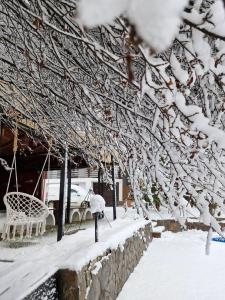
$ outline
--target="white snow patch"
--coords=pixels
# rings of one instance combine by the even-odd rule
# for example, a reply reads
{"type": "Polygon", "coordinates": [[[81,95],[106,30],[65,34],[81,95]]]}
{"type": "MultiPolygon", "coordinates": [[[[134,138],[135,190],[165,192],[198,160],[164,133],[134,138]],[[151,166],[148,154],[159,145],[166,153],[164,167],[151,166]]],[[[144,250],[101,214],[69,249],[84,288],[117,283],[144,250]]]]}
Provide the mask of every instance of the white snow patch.
{"type": "Polygon", "coordinates": [[[151,299],[160,300],[171,299],[184,300],[204,300],[209,299],[224,300],[225,290],[224,280],[225,274],[225,262],[224,258],[225,248],[225,243],[212,242],[210,256],[204,255],[205,242],[207,233],[199,231],[189,231],[173,234],[175,233],[164,232],[161,239],[154,239],[145,253],[140,262],[125,284],[117,300],[147,300],[151,299]]]}
{"type": "Polygon", "coordinates": [[[92,196],[90,200],[90,202],[91,212],[94,213],[101,212],[105,210],[105,202],[104,198],[100,195],[96,194],[97,195],[92,196]]]}
{"type": "Polygon", "coordinates": [[[99,271],[102,267],[102,265],[100,261],[99,261],[95,263],[94,268],[91,272],[93,275],[97,275],[99,271]]]}
{"type": "Polygon", "coordinates": [[[164,231],[165,231],[165,227],[163,226],[156,226],[158,227],[154,227],[154,232],[161,233],[164,231]]]}
{"type": "Polygon", "coordinates": [[[89,27],[107,23],[111,23],[114,19],[122,14],[129,19],[131,24],[135,25],[136,30],[142,39],[155,49],[159,51],[165,50],[170,44],[178,30],[180,22],[180,16],[183,9],[187,2],[186,0],[128,0],[91,0],[93,1],[85,0],[81,0],[78,9],[81,23],[89,27]]]}

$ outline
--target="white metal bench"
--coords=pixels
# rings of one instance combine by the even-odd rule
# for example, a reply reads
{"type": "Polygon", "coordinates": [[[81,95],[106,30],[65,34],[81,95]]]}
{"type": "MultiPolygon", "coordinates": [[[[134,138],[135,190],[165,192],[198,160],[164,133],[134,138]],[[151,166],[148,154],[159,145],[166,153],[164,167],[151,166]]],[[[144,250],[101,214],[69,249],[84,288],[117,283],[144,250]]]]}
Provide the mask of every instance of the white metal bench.
{"type": "Polygon", "coordinates": [[[81,218],[83,221],[88,220],[94,219],[93,218],[90,208],[71,207],[70,216],[70,223],[72,223],[75,218],[75,221],[81,221],[81,218]]]}

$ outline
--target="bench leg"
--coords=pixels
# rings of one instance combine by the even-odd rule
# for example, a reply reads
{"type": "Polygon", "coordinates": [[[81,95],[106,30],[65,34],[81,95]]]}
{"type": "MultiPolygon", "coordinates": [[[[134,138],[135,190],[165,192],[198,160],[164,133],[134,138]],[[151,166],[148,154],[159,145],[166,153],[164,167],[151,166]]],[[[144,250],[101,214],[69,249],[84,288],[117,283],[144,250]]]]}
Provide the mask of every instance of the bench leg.
{"type": "Polygon", "coordinates": [[[55,226],[55,217],[53,211],[52,211],[48,214],[51,215],[53,223],[53,226],[55,226]]]}

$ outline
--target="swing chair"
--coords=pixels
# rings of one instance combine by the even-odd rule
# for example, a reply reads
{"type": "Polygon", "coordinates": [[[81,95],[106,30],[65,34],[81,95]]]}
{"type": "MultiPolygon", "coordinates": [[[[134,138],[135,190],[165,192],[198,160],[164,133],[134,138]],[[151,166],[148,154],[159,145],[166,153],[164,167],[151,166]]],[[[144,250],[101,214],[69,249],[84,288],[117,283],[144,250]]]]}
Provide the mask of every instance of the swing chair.
{"type": "Polygon", "coordinates": [[[46,219],[49,214],[49,210],[47,206],[40,200],[34,196],[41,178],[45,165],[47,161],[50,156],[50,147],[44,162],[43,166],[32,195],[24,193],[18,191],[18,185],[17,168],[16,157],[18,137],[18,133],[17,124],[16,125],[13,146],[13,159],[8,182],[7,187],[6,193],[3,199],[4,203],[6,207],[6,221],[3,228],[2,239],[10,241],[10,240],[14,241],[16,236],[17,229],[19,229],[20,235],[20,241],[24,238],[31,238],[33,231],[36,227],[35,236],[43,235],[45,231],[46,225],[46,219]],[[15,173],[16,191],[14,192],[8,192],[12,174],[13,168],[15,173]],[[12,238],[10,233],[11,225],[12,227],[12,238]]]}

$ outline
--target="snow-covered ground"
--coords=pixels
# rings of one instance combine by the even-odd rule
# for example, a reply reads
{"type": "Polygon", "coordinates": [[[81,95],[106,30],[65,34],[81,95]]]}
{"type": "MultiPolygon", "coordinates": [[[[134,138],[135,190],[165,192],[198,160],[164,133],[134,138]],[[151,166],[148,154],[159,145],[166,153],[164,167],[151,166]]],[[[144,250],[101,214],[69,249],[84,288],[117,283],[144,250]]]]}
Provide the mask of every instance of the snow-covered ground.
{"type": "Polygon", "coordinates": [[[174,234],[169,232],[163,233],[162,239],[154,239],[138,265],[124,286],[117,300],[201,300],[225,300],[225,243],[213,242],[212,241],[210,255],[206,256],[204,252],[207,232],[197,231],[189,231],[174,234]]]}
{"type": "MultiPolygon", "coordinates": [[[[225,244],[212,242],[211,256],[204,256],[206,233],[199,231],[191,231],[174,234],[167,232],[163,234],[162,239],[154,239],[140,263],[122,290],[118,300],[152,300],[185,300],[194,299],[198,300],[225,299],[225,286],[223,282],[225,275],[225,244]]],[[[117,209],[118,221],[112,222],[112,208],[106,208],[106,218],[99,220],[99,243],[94,243],[94,221],[85,222],[80,225],[83,230],[69,236],[65,236],[61,242],[56,243],[56,230],[50,231],[42,237],[32,239],[26,243],[12,243],[4,241],[0,242],[0,299],[14,300],[15,294],[20,299],[46,278],[55,272],[59,267],[66,267],[78,270],[90,260],[101,254],[109,247],[116,247],[120,244],[135,231],[147,222],[142,219],[137,219],[136,210],[130,208],[126,214],[124,209],[121,207],[117,209]]],[[[162,208],[160,212],[151,209],[152,220],[172,218],[167,209],[162,208]]],[[[67,231],[78,228],[79,224],[73,224],[67,231]]],[[[4,222],[4,215],[0,215],[0,219],[4,222]]]]}
{"type": "MultiPolygon", "coordinates": [[[[43,247],[51,247],[56,244],[57,236],[57,232],[56,228],[52,228],[45,233],[42,237],[36,237],[34,236],[30,239],[24,240],[26,241],[13,243],[14,242],[0,241],[0,277],[2,272],[4,268],[8,268],[8,264],[4,261],[17,261],[22,259],[27,256],[29,256],[31,252],[36,252],[40,251],[43,247]]],[[[65,226],[64,233],[66,234],[71,231],[77,230],[80,228],[82,233],[84,229],[90,229],[89,236],[91,242],[95,241],[94,240],[94,221],[88,221],[80,223],[79,222],[69,225],[65,226]],[[91,230],[93,231],[91,234],[91,230]]],[[[113,212],[112,207],[106,207],[105,211],[106,217],[103,219],[99,220],[99,237],[101,240],[101,232],[105,229],[109,229],[113,219],[113,212]]],[[[124,218],[125,216],[124,209],[121,207],[117,207],[117,218],[124,218]]],[[[2,214],[0,217],[0,225],[2,225],[6,217],[2,214]]],[[[134,213],[128,213],[132,219],[134,213]]],[[[1,226],[0,227],[0,235],[1,233],[1,226]]],[[[67,236],[64,238],[66,239],[69,237],[67,236]]]]}
{"type": "Polygon", "coordinates": [[[111,227],[106,218],[99,221],[99,243],[94,243],[94,231],[93,222],[82,224],[83,229],[72,235],[64,236],[60,242],[56,243],[56,231],[51,232],[41,238],[32,238],[28,243],[13,243],[5,241],[0,241],[0,300],[17,300],[21,299],[39,285],[47,278],[56,272],[60,268],[66,268],[78,270],[91,260],[102,254],[109,248],[113,249],[124,244],[125,240],[140,228],[149,222],[141,218],[134,220],[134,210],[130,210],[125,214],[122,208],[117,209],[118,219],[112,222],[112,208],[107,208],[106,213],[108,219],[111,223],[111,227]]]}

